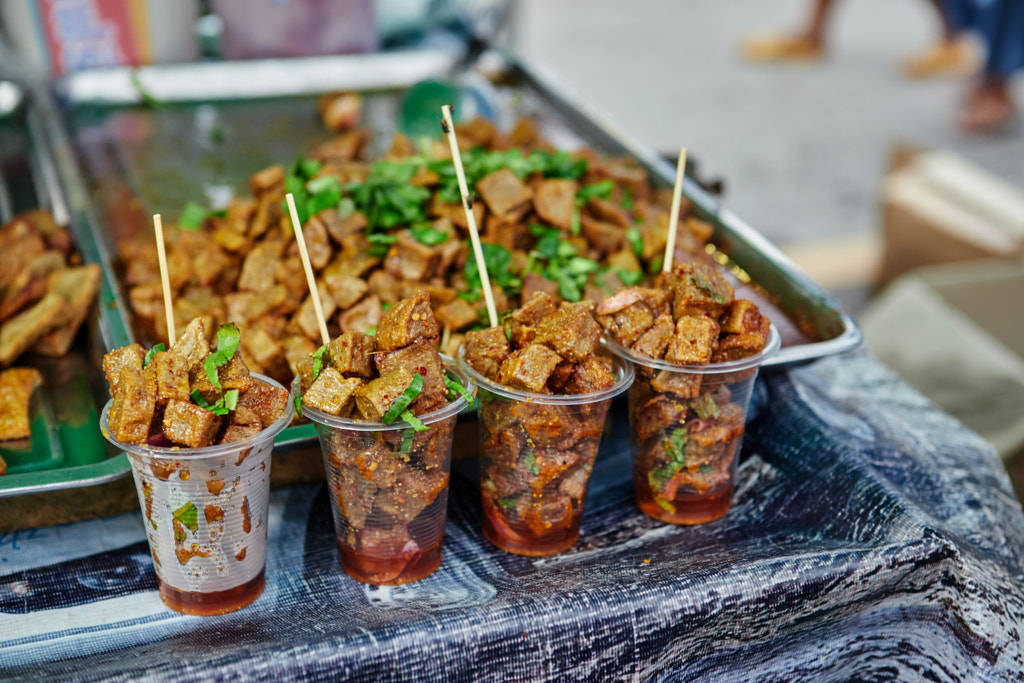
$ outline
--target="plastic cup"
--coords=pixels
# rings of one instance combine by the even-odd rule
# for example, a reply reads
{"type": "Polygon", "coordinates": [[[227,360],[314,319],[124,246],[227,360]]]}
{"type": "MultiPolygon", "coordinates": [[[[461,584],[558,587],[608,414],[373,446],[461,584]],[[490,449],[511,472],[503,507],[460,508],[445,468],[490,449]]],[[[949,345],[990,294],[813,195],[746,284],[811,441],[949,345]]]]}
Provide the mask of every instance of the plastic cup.
{"type": "Polygon", "coordinates": [[[689,525],[705,523],[723,517],[730,510],[736,468],[752,390],[760,366],[780,349],[780,335],[773,324],[765,348],[758,354],[735,361],[705,365],[680,365],[641,355],[611,340],[610,345],[619,356],[632,362],[636,370],[636,378],[627,395],[636,504],[648,516],[664,522],[689,525]]]}
{"type": "MultiPolygon", "coordinates": [[[[270,468],[275,436],[292,423],[292,410],[286,409],[277,421],[250,438],[230,443],[199,448],[167,447],[122,443],[112,438],[109,423],[110,400],[101,412],[100,425],[104,436],[129,456],[155,568],[160,597],[167,606],[181,613],[198,616],[221,615],[241,609],[256,600],[264,590],[270,468]]],[[[283,386],[269,378],[253,373],[252,377],[283,390],[283,386]]]]}
{"type": "MultiPolygon", "coordinates": [[[[389,425],[379,422],[337,417],[305,405],[301,411],[316,424],[324,459],[331,505],[342,568],[350,577],[365,583],[377,585],[400,585],[420,580],[435,572],[442,563],[452,442],[457,415],[469,406],[462,396],[442,408],[417,417],[428,429],[417,433],[404,421],[399,420],[389,425]]],[[[473,387],[461,373],[454,370],[468,391],[473,387]]],[[[292,391],[300,392],[297,377],[292,391]]]]}
{"type": "Polygon", "coordinates": [[[571,548],[578,540],[589,481],[611,399],[628,388],[634,377],[632,365],[612,355],[617,383],[605,391],[576,395],[541,394],[517,390],[495,383],[474,370],[466,361],[463,346],[459,352],[459,365],[478,387],[478,416],[480,443],[481,492],[483,507],[482,533],[493,545],[510,553],[534,557],[557,554],[571,548]]]}

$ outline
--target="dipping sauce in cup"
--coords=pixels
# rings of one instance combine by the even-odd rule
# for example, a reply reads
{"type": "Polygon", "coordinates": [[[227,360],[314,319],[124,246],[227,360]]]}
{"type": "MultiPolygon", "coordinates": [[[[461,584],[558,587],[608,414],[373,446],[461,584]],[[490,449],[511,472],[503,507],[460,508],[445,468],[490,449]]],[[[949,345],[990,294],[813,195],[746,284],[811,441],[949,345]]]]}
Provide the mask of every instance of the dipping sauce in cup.
{"type": "Polygon", "coordinates": [[[508,331],[501,326],[468,333],[459,353],[460,367],[478,387],[478,416],[480,439],[481,492],[483,507],[482,533],[492,544],[510,553],[529,556],[553,555],[572,547],[578,540],[588,485],[611,399],[627,389],[634,376],[631,364],[611,354],[598,341],[600,330],[587,307],[581,304],[565,305],[557,310],[548,295],[538,294],[512,316],[508,331]],[[482,373],[480,368],[499,378],[502,383],[482,373]]]}
{"type": "Polygon", "coordinates": [[[103,357],[112,397],[99,417],[102,434],[129,456],[162,601],[173,610],[196,616],[221,615],[240,609],[258,599],[264,588],[271,456],[275,437],[293,421],[289,391],[270,378],[250,373],[237,353],[238,329],[225,325],[218,334],[218,352],[210,353],[201,319],[195,319],[170,351],[145,351],[138,344],[115,350],[103,357]],[[210,376],[203,365],[210,358],[210,376]],[[217,387],[208,376],[218,378],[217,387]]]}

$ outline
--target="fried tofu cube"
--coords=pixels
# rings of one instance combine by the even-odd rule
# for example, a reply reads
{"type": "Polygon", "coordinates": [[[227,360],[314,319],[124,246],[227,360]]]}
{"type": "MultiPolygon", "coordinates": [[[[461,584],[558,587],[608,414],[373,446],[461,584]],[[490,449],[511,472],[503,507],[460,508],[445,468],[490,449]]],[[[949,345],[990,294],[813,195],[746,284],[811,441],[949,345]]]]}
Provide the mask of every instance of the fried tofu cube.
{"type": "Polygon", "coordinates": [[[389,249],[385,257],[383,266],[385,270],[396,278],[408,280],[419,281],[432,276],[439,261],[440,257],[434,248],[420,242],[407,231],[401,231],[398,235],[396,243],[389,249]]]}
{"type": "Polygon", "coordinates": [[[686,373],[669,370],[662,370],[655,375],[651,381],[651,387],[655,392],[673,394],[681,398],[691,399],[698,397],[702,381],[702,375],[695,373],[686,373]]]}
{"type": "Polygon", "coordinates": [[[115,439],[124,443],[142,443],[148,438],[156,407],[156,386],[155,373],[151,367],[143,371],[137,370],[124,370],[117,382],[117,392],[113,394],[113,403],[109,414],[110,428],[115,439]]]}
{"type": "Polygon", "coordinates": [[[540,182],[536,187],[536,191],[533,201],[534,208],[540,217],[549,224],[567,231],[572,228],[573,216],[575,209],[576,192],[578,187],[575,181],[567,179],[550,179],[540,182]]]}
{"type": "Polygon", "coordinates": [[[498,380],[501,384],[517,389],[538,393],[543,391],[551,374],[563,359],[558,353],[539,343],[533,343],[511,354],[501,366],[499,373],[498,380]]]}
{"type": "Polygon", "coordinates": [[[289,392],[283,389],[259,380],[254,380],[248,391],[240,392],[237,406],[240,408],[244,407],[253,410],[260,418],[263,428],[268,427],[279,419],[289,406],[289,392]]]}
{"type": "Polygon", "coordinates": [[[738,334],[723,335],[719,341],[718,346],[712,357],[712,363],[725,362],[742,359],[759,353],[765,347],[767,340],[767,334],[757,331],[738,334]]]}
{"type": "Polygon", "coordinates": [[[601,333],[601,329],[588,306],[584,304],[563,304],[556,313],[542,320],[536,327],[535,343],[545,344],[566,360],[576,363],[581,362],[593,353],[598,343],[601,333]]]}
{"type": "Polygon", "coordinates": [[[466,332],[464,341],[465,357],[468,364],[483,376],[496,381],[502,363],[508,358],[511,352],[509,341],[504,328],[500,326],[496,326],[482,330],[466,332]]]}
{"type": "Polygon", "coordinates": [[[348,309],[341,312],[338,316],[338,324],[342,331],[350,331],[365,332],[379,325],[382,319],[383,311],[381,300],[378,296],[370,295],[348,309]]]}
{"type": "Polygon", "coordinates": [[[291,335],[282,340],[281,345],[282,351],[285,357],[290,371],[293,376],[299,374],[299,364],[308,356],[316,351],[316,345],[306,337],[299,335],[291,335]]]}
{"type": "Polygon", "coordinates": [[[145,349],[140,344],[133,344],[115,349],[105,354],[102,361],[102,366],[113,397],[118,393],[121,379],[126,371],[133,371],[141,373],[146,353],[145,349]]]}
{"type": "Polygon", "coordinates": [[[360,332],[348,331],[343,333],[331,341],[326,352],[328,363],[345,376],[355,376],[369,379],[374,376],[373,355],[375,347],[374,338],[360,332]]]}
{"type": "Polygon", "coordinates": [[[260,418],[252,409],[240,406],[231,414],[230,422],[219,442],[220,444],[244,440],[257,434],[262,430],[263,426],[260,418]]]}
{"type": "Polygon", "coordinates": [[[746,332],[762,331],[765,319],[756,305],[751,301],[744,299],[738,299],[733,301],[719,320],[722,334],[742,334],[746,332]]]}
{"type": "Polygon", "coordinates": [[[151,361],[151,365],[154,369],[156,383],[157,401],[162,405],[171,400],[190,401],[189,371],[188,362],[184,357],[167,352],[158,352],[151,361]]]}
{"type": "Polygon", "coordinates": [[[165,437],[175,443],[192,448],[200,448],[212,444],[220,426],[221,418],[213,413],[189,402],[174,400],[169,402],[165,410],[162,425],[162,431],[165,437]]]}
{"type": "Polygon", "coordinates": [[[685,316],[705,314],[717,319],[729,306],[735,297],[733,287],[717,269],[711,266],[695,263],[683,263],[675,269],[673,291],[673,313],[677,320],[685,316]]]}
{"type": "Polygon", "coordinates": [[[30,400],[34,390],[42,385],[42,378],[37,369],[17,367],[0,372],[0,441],[31,437],[30,412],[30,400]]]}
{"type": "Polygon", "coordinates": [[[436,349],[427,340],[421,340],[402,348],[388,353],[379,353],[374,357],[377,367],[382,375],[386,374],[400,367],[404,367],[424,377],[424,384],[420,395],[410,406],[416,414],[421,414],[430,410],[445,400],[444,369],[441,359],[436,349]]]}
{"type": "Polygon", "coordinates": [[[379,421],[392,405],[413,382],[413,375],[407,368],[399,367],[359,387],[354,394],[357,407],[363,418],[368,420],[379,421]]]}
{"type": "Polygon", "coordinates": [[[515,222],[520,217],[523,210],[529,208],[534,192],[512,172],[506,168],[502,168],[483,177],[476,185],[476,189],[480,194],[492,214],[506,221],[515,222]]]}
{"type": "Polygon", "coordinates": [[[284,187],[285,175],[285,168],[281,165],[273,165],[250,176],[248,180],[249,187],[254,197],[258,198],[262,195],[284,187]]]}
{"type": "Polygon", "coordinates": [[[654,325],[655,316],[645,303],[638,301],[620,310],[610,314],[597,316],[598,323],[613,335],[624,346],[630,347],[646,332],[654,325]]]}
{"type": "Polygon", "coordinates": [[[326,366],[303,396],[303,404],[311,406],[316,409],[332,415],[340,415],[350,402],[356,389],[362,385],[363,380],[359,378],[346,378],[336,368],[326,366]]]}
{"type": "Polygon", "coordinates": [[[697,364],[702,365],[710,362],[718,340],[719,326],[717,322],[711,318],[703,316],[687,316],[680,319],[676,324],[675,334],[669,344],[665,357],[667,361],[680,364],[697,364]]]}
{"type": "Polygon", "coordinates": [[[439,328],[430,305],[429,295],[422,290],[413,297],[396,302],[385,312],[379,323],[376,338],[378,351],[387,352],[406,346],[419,339],[426,339],[431,342],[439,338],[439,328]]]}
{"type": "Polygon", "coordinates": [[[439,307],[435,312],[435,316],[441,326],[450,330],[458,330],[470,326],[478,320],[477,310],[466,301],[460,298],[457,298],[452,301],[439,307]]]}
{"type": "Polygon", "coordinates": [[[637,353],[654,358],[663,358],[675,331],[675,324],[670,313],[664,313],[657,318],[652,326],[638,338],[631,348],[637,353]]]}
{"type": "Polygon", "coordinates": [[[324,274],[324,281],[332,297],[339,308],[346,309],[358,302],[367,292],[368,284],[363,278],[335,269],[327,269],[324,274]]]}
{"type": "Polygon", "coordinates": [[[615,385],[616,378],[612,370],[597,358],[592,356],[575,366],[572,374],[562,389],[561,393],[572,394],[582,394],[603,391],[615,385]]]}
{"type": "Polygon", "coordinates": [[[240,394],[245,392],[252,386],[253,380],[246,365],[238,351],[228,362],[217,369],[217,376],[221,386],[220,390],[210,381],[203,364],[193,370],[190,383],[192,392],[198,390],[205,400],[210,403],[214,403],[228,390],[237,389],[240,394]]]}

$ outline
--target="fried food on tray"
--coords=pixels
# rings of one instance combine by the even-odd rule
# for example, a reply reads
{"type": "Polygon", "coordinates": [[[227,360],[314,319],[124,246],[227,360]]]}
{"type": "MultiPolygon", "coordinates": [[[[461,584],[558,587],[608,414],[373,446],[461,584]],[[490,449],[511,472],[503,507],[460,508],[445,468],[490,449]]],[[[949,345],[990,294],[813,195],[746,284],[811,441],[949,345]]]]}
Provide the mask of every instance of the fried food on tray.
{"type": "Polygon", "coordinates": [[[238,329],[229,323],[217,331],[216,349],[211,350],[201,317],[190,322],[175,345],[169,351],[159,345],[147,352],[138,344],[115,349],[104,356],[103,365],[113,401],[108,417],[112,437],[119,442],[195,448],[241,440],[257,433],[277,421],[288,408],[288,392],[251,376],[239,352],[241,340],[238,329]]]}
{"type": "MultiPolygon", "coordinates": [[[[226,321],[236,323],[254,343],[242,345],[246,364],[285,383],[291,380],[298,351],[319,344],[319,334],[284,200],[286,192],[294,194],[331,338],[343,332],[371,332],[381,320],[386,306],[426,290],[445,340],[444,352],[455,352],[464,331],[480,326],[487,316],[480,295],[478,270],[470,254],[467,223],[448,147],[440,137],[422,149],[400,134],[395,136],[381,159],[368,161],[369,131],[351,128],[312,150],[289,166],[277,165],[254,173],[249,180],[250,197],[237,197],[220,213],[194,205],[166,233],[175,319],[178,325],[202,315],[209,331],[226,321]]],[[[506,133],[481,118],[456,126],[469,183],[476,196],[473,205],[499,312],[508,311],[541,290],[558,302],[600,301],[624,286],[641,282],[664,252],[672,191],[653,190],[642,167],[631,159],[603,156],[592,149],[556,150],[527,118],[506,133]]],[[[138,337],[166,339],[156,247],[148,228],[136,240],[119,243],[120,260],[138,337]]],[[[677,243],[691,258],[711,263],[704,247],[712,228],[690,215],[693,208],[684,199],[677,243]]],[[[325,112],[342,101],[326,97],[322,102],[325,112]]]]}
{"type": "Polygon", "coordinates": [[[71,265],[78,258],[72,254],[70,237],[66,230],[56,225],[51,215],[45,211],[35,210],[20,214],[0,228],[0,367],[7,367],[26,351],[52,356],[62,356],[68,351],[98,292],[101,279],[101,269],[97,264],[71,265]]]}
{"type": "MultiPolygon", "coordinates": [[[[31,437],[30,420],[30,400],[34,390],[42,385],[42,378],[37,369],[16,367],[0,372],[0,441],[31,437]]],[[[5,472],[6,466],[0,457],[0,475],[5,472]]]]}

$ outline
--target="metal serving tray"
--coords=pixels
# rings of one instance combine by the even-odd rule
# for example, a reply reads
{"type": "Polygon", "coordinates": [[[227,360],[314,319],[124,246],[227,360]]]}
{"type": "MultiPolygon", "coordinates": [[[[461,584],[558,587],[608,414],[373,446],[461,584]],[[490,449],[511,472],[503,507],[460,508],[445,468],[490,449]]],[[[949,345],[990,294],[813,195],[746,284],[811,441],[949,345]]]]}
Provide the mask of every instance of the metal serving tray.
{"type": "MultiPolygon", "coordinates": [[[[45,381],[31,399],[32,436],[21,440],[0,442],[0,453],[8,463],[7,475],[0,477],[0,533],[20,514],[8,504],[11,497],[107,483],[123,478],[130,470],[126,457],[110,447],[98,428],[98,415],[106,399],[105,381],[99,364],[102,354],[111,346],[127,342],[120,316],[106,305],[113,299],[115,285],[109,269],[105,269],[98,305],[94,306],[68,354],[61,358],[48,358],[25,353],[13,365],[38,368],[45,381]]],[[[49,209],[58,223],[70,227],[78,252],[86,262],[103,263],[92,247],[92,235],[79,231],[70,219],[69,208],[44,131],[47,94],[10,79],[0,81],[0,221],[6,222],[14,215],[33,208],[49,209]]],[[[88,503],[72,501],[72,507],[85,508],[88,503]]]]}
{"type": "MultiPolygon", "coordinates": [[[[68,76],[54,84],[59,116],[49,131],[61,153],[56,157],[77,218],[109,268],[116,240],[150,228],[153,212],[175,220],[187,200],[215,204],[234,193],[247,193],[247,177],[273,163],[285,163],[329,137],[317,114],[316,95],[335,90],[356,90],[364,95],[363,124],[374,130],[375,151],[382,151],[393,133],[416,116],[435,122],[440,115],[433,103],[424,111],[410,113],[410,88],[428,79],[445,79],[465,93],[462,106],[491,116],[505,130],[521,115],[534,116],[546,138],[562,149],[590,146],[609,154],[630,154],[646,167],[655,185],[672,186],[675,169],[654,153],[633,143],[575,99],[550,76],[507,53],[489,50],[468,64],[458,51],[414,51],[367,55],[236,62],[216,62],[98,70],[68,76]]],[[[856,348],[862,338],[858,328],[836,299],[817,286],[754,229],[715,202],[688,178],[683,191],[715,229],[713,240],[719,250],[770,293],[774,310],[768,312],[784,334],[784,348],[770,363],[783,367],[856,348]]],[[[278,446],[308,445],[316,439],[311,425],[288,428],[278,438],[278,446]]],[[[114,293],[126,336],[131,336],[123,290],[114,293]]]]}

